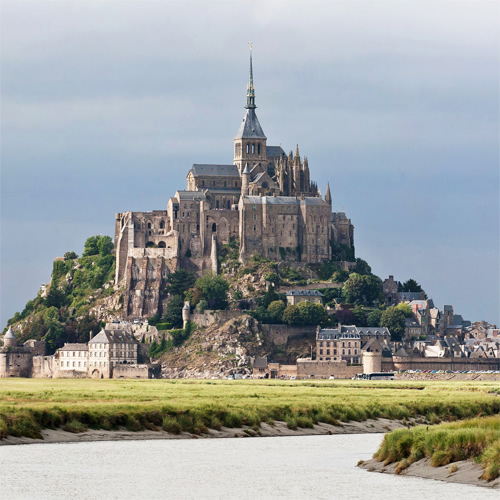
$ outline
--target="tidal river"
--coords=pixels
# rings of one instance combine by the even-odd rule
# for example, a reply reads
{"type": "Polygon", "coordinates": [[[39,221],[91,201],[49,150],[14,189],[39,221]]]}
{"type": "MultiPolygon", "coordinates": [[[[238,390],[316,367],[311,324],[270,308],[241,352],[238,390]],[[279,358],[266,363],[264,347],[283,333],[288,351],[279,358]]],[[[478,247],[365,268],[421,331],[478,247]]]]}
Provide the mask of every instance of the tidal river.
{"type": "Polygon", "coordinates": [[[366,472],[355,467],[359,459],[369,459],[383,438],[381,434],[360,434],[354,435],[260,438],[171,440],[72,443],[68,444],[40,444],[0,447],[0,498],[5,499],[206,499],[339,499],[423,500],[436,499],[498,500],[498,492],[475,486],[461,485],[423,479],[366,472]]]}

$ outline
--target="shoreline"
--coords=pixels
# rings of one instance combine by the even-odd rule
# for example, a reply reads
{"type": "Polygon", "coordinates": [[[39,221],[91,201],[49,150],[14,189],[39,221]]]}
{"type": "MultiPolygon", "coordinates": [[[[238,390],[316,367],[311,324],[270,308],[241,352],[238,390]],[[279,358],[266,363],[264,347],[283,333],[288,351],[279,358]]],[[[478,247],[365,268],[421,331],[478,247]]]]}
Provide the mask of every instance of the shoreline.
{"type": "MultiPolygon", "coordinates": [[[[401,471],[399,475],[404,476],[416,477],[454,483],[473,485],[493,489],[500,489],[500,477],[494,480],[489,482],[480,478],[484,470],[480,464],[476,464],[470,460],[454,462],[444,466],[434,467],[430,465],[430,458],[425,458],[411,464],[406,470],[401,471]]],[[[396,475],[397,462],[387,465],[373,458],[359,463],[358,467],[369,472],[373,472],[396,475]]]]}
{"type": "Polygon", "coordinates": [[[67,432],[62,429],[43,429],[41,432],[43,439],[8,436],[0,440],[0,446],[11,446],[16,445],[70,443],[105,441],[140,440],[173,439],[197,439],[259,437],[277,437],[348,434],[377,433],[384,433],[407,426],[400,421],[381,418],[376,420],[372,419],[359,422],[347,422],[337,426],[329,424],[320,423],[310,428],[300,428],[293,430],[288,428],[286,422],[278,421],[272,426],[263,421],[258,432],[247,426],[236,428],[223,427],[219,430],[210,429],[207,433],[197,435],[186,432],[175,434],[169,433],[160,429],[156,431],[148,430],[135,432],[124,429],[111,431],[90,429],[84,432],[78,433],[67,432]]]}

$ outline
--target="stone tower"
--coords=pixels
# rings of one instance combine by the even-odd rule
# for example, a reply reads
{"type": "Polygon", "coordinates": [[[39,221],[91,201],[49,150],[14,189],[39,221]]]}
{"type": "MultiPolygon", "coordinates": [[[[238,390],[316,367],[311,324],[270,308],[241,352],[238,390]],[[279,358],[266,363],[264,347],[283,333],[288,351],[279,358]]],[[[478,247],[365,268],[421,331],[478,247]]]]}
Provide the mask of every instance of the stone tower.
{"type": "Polygon", "coordinates": [[[182,310],[183,328],[186,328],[186,326],[188,322],[190,319],[191,312],[190,309],[190,302],[188,301],[186,301],[184,305],[182,310]]]}
{"type": "Polygon", "coordinates": [[[9,347],[14,348],[18,346],[17,339],[10,326],[7,331],[3,338],[3,341],[4,347],[9,347]]]}
{"type": "Polygon", "coordinates": [[[250,67],[249,82],[247,86],[247,93],[246,112],[237,134],[234,140],[234,164],[237,165],[240,173],[240,175],[248,162],[251,171],[254,165],[259,164],[265,167],[267,164],[266,143],[267,139],[263,131],[255,112],[256,107],[255,102],[255,91],[253,81],[252,54],[252,50],[250,45],[250,67]]]}

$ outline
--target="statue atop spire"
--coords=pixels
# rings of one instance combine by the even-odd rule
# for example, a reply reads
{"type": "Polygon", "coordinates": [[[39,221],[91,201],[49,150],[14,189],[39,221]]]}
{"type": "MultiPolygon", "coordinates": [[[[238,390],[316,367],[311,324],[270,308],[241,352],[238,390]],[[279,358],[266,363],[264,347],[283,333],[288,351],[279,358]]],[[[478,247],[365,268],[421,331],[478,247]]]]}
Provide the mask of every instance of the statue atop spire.
{"type": "Polygon", "coordinates": [[[247,86],[247,98],[246,109],[256,109],[255,100],[255,91],[253,82],[253,78],[252,55],[252,43],[249,43],[250,49],[250,63],[249,78],[249,82],[247,86]]]}

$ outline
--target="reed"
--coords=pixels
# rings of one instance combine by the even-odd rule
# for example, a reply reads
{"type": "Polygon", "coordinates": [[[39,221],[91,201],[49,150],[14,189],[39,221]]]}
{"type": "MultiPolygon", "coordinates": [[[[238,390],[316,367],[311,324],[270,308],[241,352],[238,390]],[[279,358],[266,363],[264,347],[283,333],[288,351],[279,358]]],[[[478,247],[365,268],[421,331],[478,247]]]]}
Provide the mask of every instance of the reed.
{"type": "MultiPolygon", "coordinates": [[[[500,412],[500,401],[491,390],[494,384],[486,382],[471,383],[467,382],[448,383],[434,382],[414,383],[393,381],[367,385],[356,381],[284,381],[262,380],[219,381],[184,380],[3,379],[0,392],[0,437],[13,436],[40,438],[43,428],[92,429],[166,430],[173,433],[187,431],[197,435],[211,429],[247,427],[257,431],[262,423],[286,422],[290,428],[309,428],[320,422],[336,425],[349,421],[362,421],[375,418],[399,419],[409,422],[412,417],[429,424],[443,420],[452,421],[484,415],[492,415],[500,412]]],[[[415,459],[426,451],[400,444],[410,450],[408,457],[415,459]]]]}
{"type": "Polygon", "coordinates": [[[500,415],[496,414],[488,417],[481,417],[450,423],[444,423],[434,426],[419,426],[408,429],[399,429],[385,435],[383,442],[373,457],[387,465],[397,462],[396,471],[398,474],[412,463],[424,458],[430,458],[431,466],[438,467],[464,460],[473,460],[484,465],[484,472],[482,478],[489,481],[499,477],[500,453],[500,415]]]}

